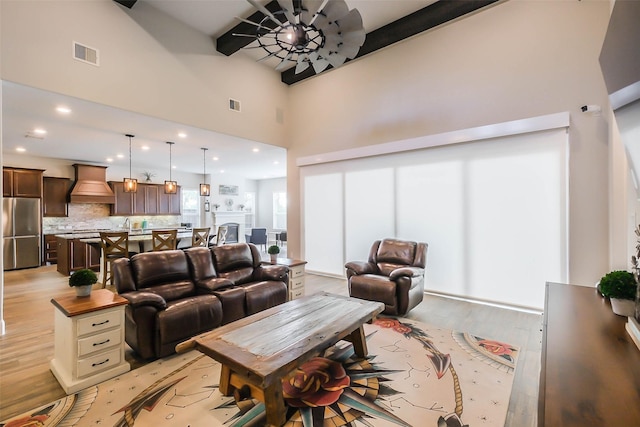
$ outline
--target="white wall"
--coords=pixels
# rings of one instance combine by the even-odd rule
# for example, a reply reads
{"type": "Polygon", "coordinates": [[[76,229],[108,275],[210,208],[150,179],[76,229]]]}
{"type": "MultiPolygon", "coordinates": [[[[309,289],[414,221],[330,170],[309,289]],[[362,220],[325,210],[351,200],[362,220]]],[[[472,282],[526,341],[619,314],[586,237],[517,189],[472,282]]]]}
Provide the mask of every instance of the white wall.
{"type": "Polygon", "coordinates": [[[285,127],[276,121],[276,109],[280,107],[287,116],[287,90],[278,73],[244,55],[225,56],[215,51],[215,43],[209,36],[192,29],[157,10],[148,2],[139,2],[130,10],[111,0],[76,1],[72,0],[3,0],[0,27],[2,35],[2,79],[172,121],[280,146],[285,142],[285,127]],[[98,49],[100,54],[100,67],[89,65],[72,59],[72,41],[98,49]],[[242,103],[242,114],[228,110],[228,98],[239,99],[242,103]]]}
{"type": "MultiPolygon", "coordinates": [[[[288,154],[289,231],[292,236],[300,233],[299,207],[301,200],[298,168],[294,167],[296,158],[386,142],[567,111],[571,113],[569,184],[570,237],[569,246],[570,261],[569,280],[577,284],[592,284],[608,270],[608,124],[603,116],[582,115],[580,105],[598,104],[607,109],[608,101],[598,62],[598,58],[609,17],[609,4],[605,2],[580,2],[511,0],[372,54],[318,77],[296,84],[291,88],[290,121],[292,144],[288,154]],[[313,120],[308,120],[309,106],[313,106],[313,120]]],[[[300,240],[289,240],[289,249],[300,251],[300,240]]]]}

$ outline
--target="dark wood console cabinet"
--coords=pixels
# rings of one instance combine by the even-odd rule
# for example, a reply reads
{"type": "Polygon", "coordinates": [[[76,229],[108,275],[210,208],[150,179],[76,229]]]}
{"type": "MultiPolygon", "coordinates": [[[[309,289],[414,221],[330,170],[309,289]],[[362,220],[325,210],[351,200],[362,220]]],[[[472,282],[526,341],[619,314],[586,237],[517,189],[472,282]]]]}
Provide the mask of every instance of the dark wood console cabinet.
{"type": "Polygon", "coordinates": [[[609,301],[599,295],[594,287],[575,286],[555,283],[547,283],[544,316],[539,398],[538,427],[577,427],[594,426],[603,427],[640,426],[640,351],[625,330],[626,317],[618,316],[612,312],[609,301]]]}

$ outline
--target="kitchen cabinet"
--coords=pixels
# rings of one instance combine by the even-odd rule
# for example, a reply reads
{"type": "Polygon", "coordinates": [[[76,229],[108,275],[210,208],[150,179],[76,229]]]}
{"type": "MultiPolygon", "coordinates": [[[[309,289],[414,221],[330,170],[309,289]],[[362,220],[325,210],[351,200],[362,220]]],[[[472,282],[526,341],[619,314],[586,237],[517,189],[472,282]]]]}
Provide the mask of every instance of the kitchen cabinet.
{"type": "Polygon", "coordinates": [[[43,255],[42,259],[45,264],[57,264],[57,239],[55,235],[51,234],[47,235],[44,235],[43,255]]]}
{"type": "Polygon", "coordinates": [[[42,178],[43,170],[33,169],[9,168],[3,168],[3,197],[15,197],[38,198],[42,198],[42,178]]]}
{"type": "Polygon", "coordinates": [[[66,178],[48,177],[43,177],[43,213],[44,217],[68,217],[68,195],[71,183],[70,179],[66,178]]]}
{"type": "Polygon", "coordinates": [[[181,195],[181,189],[179,186],[176,194],[164,194],[164,185],[158,184],[147,184],[139,183],[137,189],[137,193],[125,193],[123,182],[109,182],[115,196],[115,202],[111,208],[111,215],[116,216],[171,215],[179,215],[181,211],[180,207],[181,195]]]}
{"type": "Polygon", "coordinates": [[[67,276],[78,269],[88,268],[96,272],[100,270],[100,250],[99,248],[80,241],[79,239],[69,239],[57,237],[57,271],[67,276]]]}

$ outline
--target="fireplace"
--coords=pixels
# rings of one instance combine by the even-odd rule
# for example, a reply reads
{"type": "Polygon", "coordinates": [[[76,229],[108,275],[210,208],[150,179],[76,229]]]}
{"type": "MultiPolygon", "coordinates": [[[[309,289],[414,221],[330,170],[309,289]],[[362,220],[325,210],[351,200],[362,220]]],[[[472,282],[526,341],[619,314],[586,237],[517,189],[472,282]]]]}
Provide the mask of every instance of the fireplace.
{"type": "Polygon", "coordinates": [[[237,223],[226,223],[220,225],[223,226],[227,227],[227,231],[225,241],[225,243],[238,243],[239,228],[239,224],[237,223]]]}

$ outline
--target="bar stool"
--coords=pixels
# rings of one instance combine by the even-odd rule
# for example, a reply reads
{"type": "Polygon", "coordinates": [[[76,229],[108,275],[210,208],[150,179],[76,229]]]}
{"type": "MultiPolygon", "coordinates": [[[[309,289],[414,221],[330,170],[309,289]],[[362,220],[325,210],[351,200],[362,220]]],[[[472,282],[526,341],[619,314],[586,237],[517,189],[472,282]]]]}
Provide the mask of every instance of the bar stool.
{"type": "Polygon", "coordinates": [[[134,253],[129,251],[129,239],[128,232],[124,231],[125,232],[101,232],[99,233],[101,241],[100,245],[102,250],[102,287],[105,288],[108,280],[112,285],[113,283],[111,273],[111,263],[116,259],[129,257],[134,253]]]}
{"type": "Polygon", "coordinates": [[[192,228],[192,236],[191,247],[200,247],[198,246],[207,247],[208,245],[210,228],[192,228]]]}
{"type": "Polygon", "coordinates": [[[177,229],[171,230],[152,230],[152,251],[175,250],[177,247],[177,229]]]}

